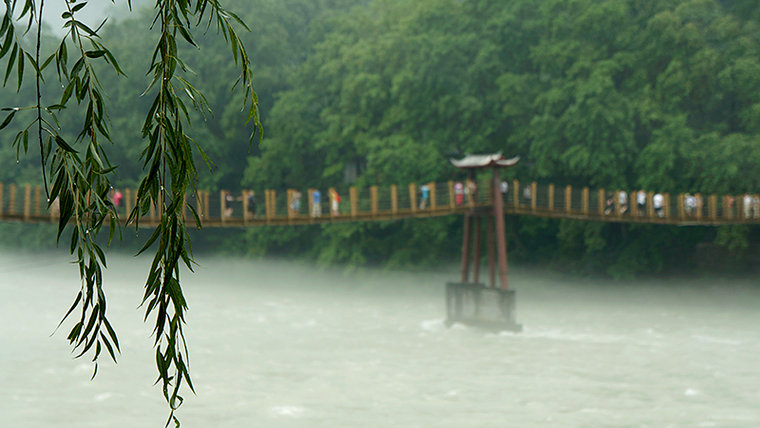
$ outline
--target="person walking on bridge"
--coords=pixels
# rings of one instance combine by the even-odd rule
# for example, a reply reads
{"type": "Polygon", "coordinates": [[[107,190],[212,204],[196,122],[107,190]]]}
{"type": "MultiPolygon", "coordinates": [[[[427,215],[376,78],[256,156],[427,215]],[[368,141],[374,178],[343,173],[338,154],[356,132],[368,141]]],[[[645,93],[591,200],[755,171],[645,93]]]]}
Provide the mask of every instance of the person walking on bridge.
{"type": "Polygon", "coordinates": [[[339,205],[341,201],[341,199],[337,191],[333,188],[329,191],[330,202],[331,206],[331,213],[333,217],[338,216],[339,214],[339,205]]]}
{"type": "Polygon", "coordinates": [[[419,209],[422,210],[426,209],[429,200],[430,194],[430,189],[429,185],[426,184],[421,186],[420,191],[421,196],[420,200],[419,209]]]}
{"type": "Polygon", "coordinates": [[[637,207],[638,215],[641,216],[645,215],[646,199],[646,192],[643,190],[639,190],[636,194],[637,207]]]}
{"type": "Polygon", "coordinates": [[[312,217],[320,217],[321,215],[321,194],[319,190],[315,189],[312,193],[312,217]]]}
{"type": "Polygon", "coordinates": [[[664,203],[664,198],[662,194],[660,193],[656,193],[653,197],[653,205],[654,211],[658,218],[659,217],[663,217],[664,215],[664,209],[663,211],[664,203]]]}

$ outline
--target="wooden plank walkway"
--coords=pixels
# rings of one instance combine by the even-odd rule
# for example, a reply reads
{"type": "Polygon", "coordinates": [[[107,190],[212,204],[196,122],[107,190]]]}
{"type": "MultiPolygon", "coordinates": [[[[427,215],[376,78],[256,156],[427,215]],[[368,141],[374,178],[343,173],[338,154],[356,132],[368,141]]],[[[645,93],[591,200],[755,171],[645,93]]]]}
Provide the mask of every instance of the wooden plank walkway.
{"type": "MultiPolygon", "coordinates": [[[[471,210],[490,210],[492,205],[488,182],[450,182],[444,183],[409,184],[403,187],[395,185],[384,187],[373,186],[363,189],[350,187],[339,203],[337,193],[333,187],[320,195],[320,204],[314,204],[314,189],[304,190],[288,189],[282,193],[269,189],[255,194],[256,206],[248,204],[252,191],[246,190],[233,194],[224,190],[217,192],[200,191],[187,201],[200,213],[203,227],[236,227],[287,226],[363,221],[388,221],[406,218],[421,218],[463,214],[471,210]]],[[[642,192],[642,204],[636,203],[639,190],[629,191],[564,187],[551,184],[522,184],[516,181],[509,182],[507,191],[502,193],[506,214],[605,222],[662,224],[685,226],[715,226],[731,224],[760,224],[760,198],[757,194],[723,195],[678,194],[672,196],[666,193],[642,192]]],[[[55,203],[50,211],[39,187],[0,183],[0,221],[34,223],[57,222],[55,203]]],[[[131,189],[123,189],[123,203],[117,210],[124,220],[134,205],[136,192],[131,189]]],[[[141,227],[153,227],[157,221],[155,209],[140,221],[141,227]]]]}

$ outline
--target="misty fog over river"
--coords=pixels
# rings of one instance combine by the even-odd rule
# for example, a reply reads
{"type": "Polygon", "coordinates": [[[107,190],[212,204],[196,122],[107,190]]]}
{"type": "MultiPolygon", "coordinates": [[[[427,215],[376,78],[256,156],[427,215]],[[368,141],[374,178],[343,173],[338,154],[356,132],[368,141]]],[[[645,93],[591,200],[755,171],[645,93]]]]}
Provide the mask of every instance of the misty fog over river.
{"type": "MultiPolygon", "coordinates": [[[[568,278],[560,274],[513,268],[509,277],[517,293],[517,318],[524,326],[524,332],[495,334],[460,326],[444,328],[444,282],[457,279],[455,265],[437,272],[341,271],[282,261],[229,260],[200,257],[196,274],[184,276],[185,293],[190,307],[186,332],[190,348],[190,370],[198,395],[187,392],[178,414],[184,427],[760,427],[760,279],[671,279],[620,281],[568,278]]],[[[109,318],[119,334],[122,354],[116,366],[104,354],[95,381],[89,381],[92,369],[88,359],[74,360],[66,341],[72,321],[50,336],[78,290],[76,271],[65,255],[34,256],[4,253],[0,258],[0,427],[159,427],[168,415],[156,379],[151,337],[152,322],[143,323],[139,304],[149,259],[112,256],[106,278],[109,318]]]]}

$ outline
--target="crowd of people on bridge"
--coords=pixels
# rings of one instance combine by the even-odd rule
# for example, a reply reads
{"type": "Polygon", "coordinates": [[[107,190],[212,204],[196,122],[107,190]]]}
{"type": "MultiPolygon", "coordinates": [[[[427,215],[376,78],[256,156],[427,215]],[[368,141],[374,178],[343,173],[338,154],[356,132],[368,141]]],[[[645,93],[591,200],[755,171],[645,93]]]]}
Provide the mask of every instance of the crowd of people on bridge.
{"type": "MultiPolygon", "coordinates": [[[[671,203],[665,194],[658,192],[650,195],[642,189],[629,194],[625,191],[607,192],[604,196],[603,211],[604,215],[630,215],[642,217],[653,215],[660,218],[671,216],[671,203]],[[647,210],[650,203],[651,211],[647,210]]],[[[341,212],[341,197],[336,189],[330,188],[325,199],[319,189],[309,189],[307,193],[308,209],[304,211],[302,207],[303,194],[297,190],[287,190],[287,216],[307,215],[315,219],[323,215],[323,205],[327,207],[331,216],[339,216],[341,212]]],[[[725,196],[721,203],[722,215],[747,219],[760,219],[760,195],[747,193],[738,197],[725,196]]],[[[237,197],[227,190],[221,192],[222,218],[232,218],[236,204],[241,203],[243,211],[241,217],[256,218],[258,206],[257,196],[254,191],[247,190],[237,197]]],[[[478,185],[474,180],[455,181],[451,189],[453,196],[452,200],[455,206],[460,206],[478,201],[478,185]]],[[[678,206],[686,217],[700,217],[705,215],[706,203],[699,194],[686,193],[678,206]]],[[[433,207],[431,200],[434,196],[434,183],[420,185],[417,189],[417,208],[422,211],[433,207]]],[[[534,185],[524,185],[514,190],[519,191],[520,203],[531,204],[535,195],[534,185]]],[[[125,195],[115,188],[109,195],[114,206],[118,209],[124,205],[125,195]]],[[[507,204],[517,201],[517,194],[514,200],[508,196],[510,187],[507,181],[500,181],[500,189],[502,196],[507,204]]]]}

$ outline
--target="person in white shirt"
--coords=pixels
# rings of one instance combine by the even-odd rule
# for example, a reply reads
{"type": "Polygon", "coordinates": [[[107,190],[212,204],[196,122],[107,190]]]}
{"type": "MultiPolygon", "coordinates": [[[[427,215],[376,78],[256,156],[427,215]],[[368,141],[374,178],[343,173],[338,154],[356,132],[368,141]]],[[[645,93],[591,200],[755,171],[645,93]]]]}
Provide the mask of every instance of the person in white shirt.
{"type": "Polygon", "coordinates": [[[655,213],[658,217],[663,217],[664,215],[663,205],[664,203],[664,198],[662,194],[658,193],[656,193],[653,197],[653,206],[655,213]]]}
{"type": "Polygon", "coordinates": [[[637,206],[638,210],[638,215],[642,217],[645,213],[646,197],[646,192],[642,190],[639,190],[636,195],[637,206]]]}
{"type": "Polygon", "coordinates": [[[750,218],[751,208],[752,202],[752,198],[748,193],[744,195],[743,200],[743,208],[744,218],[746,219],[750,218]]]}

